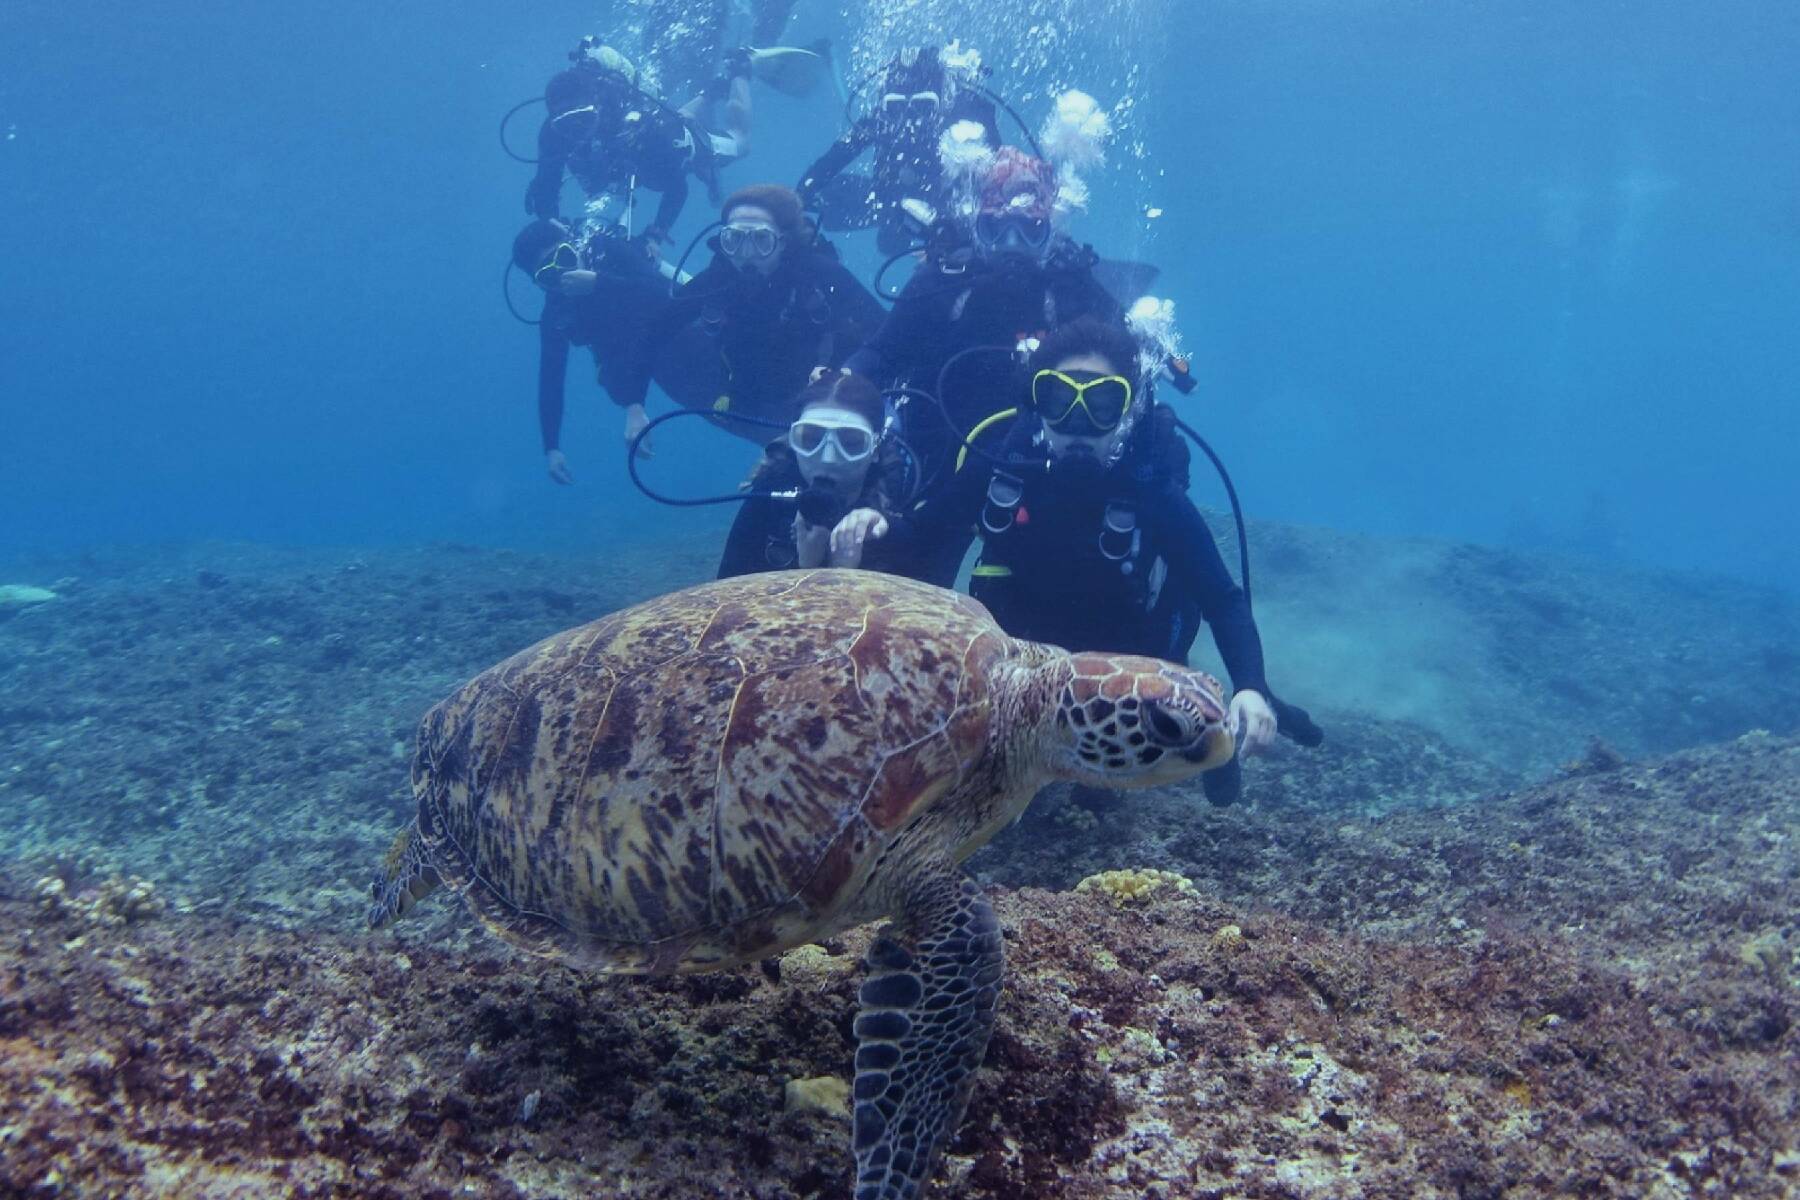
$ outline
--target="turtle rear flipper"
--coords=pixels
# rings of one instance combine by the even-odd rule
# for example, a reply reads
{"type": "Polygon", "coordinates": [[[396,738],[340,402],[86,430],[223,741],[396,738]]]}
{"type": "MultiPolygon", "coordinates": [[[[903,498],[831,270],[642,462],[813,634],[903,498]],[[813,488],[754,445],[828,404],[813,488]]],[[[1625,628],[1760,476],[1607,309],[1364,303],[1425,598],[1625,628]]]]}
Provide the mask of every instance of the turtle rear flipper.
{"type": "Polygon", "coordinates": [[[439,886],[441,880],[431,862],[415,820],[397,836],[385,857],[370,890],[371,902],[366,919],[371,930],[382,928],[407,912],[421,899],[439,886]]]}
{"type": "Polygon", "coordinates": [[[854,1200],[910,1200],[919,1195],[944,1144],[962,1117],[992,1029],[1003,964],[1002,938],[995,913],[970,880],[954,875],[935,875],[920,886],[908,911],[911,951],[884,931],[867,955],[871,973],[860,990],[861,1010],[853,1026],[857,1038],[853,1146],[857,1167],[854,1200]]]}

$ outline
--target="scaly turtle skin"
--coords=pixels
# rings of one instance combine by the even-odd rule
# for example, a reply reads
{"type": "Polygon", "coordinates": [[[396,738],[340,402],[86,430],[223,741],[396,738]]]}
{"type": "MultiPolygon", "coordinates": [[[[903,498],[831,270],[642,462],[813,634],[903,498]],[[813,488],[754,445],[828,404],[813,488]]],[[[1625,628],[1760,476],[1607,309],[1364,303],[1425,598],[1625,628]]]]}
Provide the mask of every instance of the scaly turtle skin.
{"type": "Polygon", "coordinates": [[[1152,786],[1222,765],[1233,753],[1219,685],[1207,675],[1155,659],[1069,652],[1007,637],[978,603],[957,593],[870,571],[815,571],[755,574],[676,592],[551,638],[486,671],[434,708],[422,722],[412,772],[418,818],[395,842],[373,887],[370,926],[384,926],[440,883],[460,893],[488,929],[518,948],[609,972],[664,973],[712,970],[759,959],[884,916],[898,919],[874,942],[860,999],[854,1132],[858,1200],[916,1197],[963,1109],[988,1038],[1002,965],[999,929],[989,905],[955,866],[1019,815],[1040,786],[1059,778],[1108,787],[1152,786]]]}

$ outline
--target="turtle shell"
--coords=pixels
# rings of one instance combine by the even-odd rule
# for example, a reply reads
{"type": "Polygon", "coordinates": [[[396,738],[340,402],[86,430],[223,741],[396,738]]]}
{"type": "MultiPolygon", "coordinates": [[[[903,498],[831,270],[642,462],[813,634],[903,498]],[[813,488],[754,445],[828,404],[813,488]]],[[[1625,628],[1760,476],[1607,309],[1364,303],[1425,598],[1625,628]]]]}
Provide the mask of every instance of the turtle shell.
{"type": "Polygon", "coordinates": [[[432,710],[422,723],[412,772],[421,832],[440,875],[496,934],[531,952],[579,959],[602,970],[650,972],[702,970],[763,957],[847,924],[860,896],[880,881],[883,847],[986,758],[994,712],[990,670],[1019,650],[978,603],[953,592],[871,571],[757,573],[664,596],[551,638],[482,673],[432,710]]]}

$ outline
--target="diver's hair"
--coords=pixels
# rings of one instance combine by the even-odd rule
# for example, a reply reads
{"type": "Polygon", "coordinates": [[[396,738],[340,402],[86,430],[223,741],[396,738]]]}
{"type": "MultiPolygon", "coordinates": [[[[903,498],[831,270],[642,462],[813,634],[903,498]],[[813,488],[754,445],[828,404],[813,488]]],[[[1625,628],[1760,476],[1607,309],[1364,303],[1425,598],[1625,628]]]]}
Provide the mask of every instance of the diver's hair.
{"type": "Polygon", "coordinates": [[[1022,212],[1028,215],[1048,217],[1053,215],[1059,190],[1057,167],[1053,163],[1011,146],[1001,146],[994,152],[979,182],[977,197],[980,211],[994,213],[1022,212]],[[1018,200],[1025,196],[1033,197],[1033,203],[1021,205],[1018,200]]]}
{"type": "Polygon", "coordinates": [[[512,248],[512,262],[528,275],[532,275],[543,266],[551,250],[570,237],[570,231],[559,222],[546,219],[539,219],[525,226],[515,238],[512,248]]]}
{"type": "Polygon", "coordinates": [[[738,189],[727,198],[720,210],[722,220],[728,221],[733,210],[746,205],[753,205],[766,209],[771,215],[778,230],[793,243],[809,240],[810,234],[805,218],[803,205],[795,190],[779,184],[764,183],[751,185],[738,189]]]}
{"type": "Polygon", "coordinates": [[[879,390],[863,376],[832,371],[802,391],[798,398],[797,410],[802,411],[809,406],[828,404],[856,414],[864,418],[875,432],[880,433],[885,422],[885,405],[879,390]]]}
{"type": "Polygon", "coordinates": [[[1112,363],[1116,371],[1137,383],[1140,377],[1140,344],[1136,336],[1123,325],[1104,321],[1092,316],[1084,316],[1054,329],[1043,338],[1032,357],[1031,368],[1032,372],[1055,367],[1059,362],[1081,355],[1098,355],[1112,363]]]}

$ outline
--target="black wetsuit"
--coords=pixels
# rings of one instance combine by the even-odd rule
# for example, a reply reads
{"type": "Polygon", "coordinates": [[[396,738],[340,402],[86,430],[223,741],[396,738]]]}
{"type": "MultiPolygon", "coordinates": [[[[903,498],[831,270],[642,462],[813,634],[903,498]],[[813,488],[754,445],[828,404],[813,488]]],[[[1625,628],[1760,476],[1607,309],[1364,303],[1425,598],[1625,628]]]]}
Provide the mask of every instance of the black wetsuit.
{"type": "MultiPolygon", "coordinates": [[[[721,578],[795,567],[798,561],[793,528],[798,506],[796,501],[758,498],[744,501],[728,535],[717,576],[721,578]]],[[[746,489],[761,492],[777,492],[800,488],[804,479],[786,438],[770,442],[761,461],[746,482],[746,489]]],[[[897,465],[878,448],[877,456],[854,503],[834,505],[823,519],[832,525],[853,508],[865,507],[885,512],[896,505],[888,490],[897,465]]],[[[862,568],[907,575],[906,544],[871,538],[865,542],[862,568]]]]}
{"type": "MultiPolygon", "coordinates": [[[[1037,336],[1061,324],[1087,315],[1116,323],[1124,318],[1120,305],[1094,275],[1092,250],[1064,242],[1041,264],[974,258],[959,266],[954,259],[928,259],[912,277],[876,335],[848,360],[848,367],[884,388],[898,384],[935,394],[946,364],[958,359],[944,378],[943,414],[931,402],[911,397],[903,402],[903,436],[917,458],[919,476],[930,484],[921,495],[922,504],[934,504],[938,487],[949,482],[960,437],[1010,405],[1017,388],[1015,347],[1024,336],[1037,336]]],[[[927,574],[929,581],[948,587],[960,561],[947,546],[927,574]]],[[[976,446],[999,441],[984,432],[976,446]]]]}
{"type": "Polygon", "coordinates": [[[594,356],[598,380],[617,404],[625,405],[623,385],[630,362],[647,335],[651,321],[668,302],[666,284],[654,268],[635,248],[621,245],[610,248],[597,270],[595,291],[581,297],[547,293],[539,327],[540,349],[537,401],[544,451],[559,450],[565,399],[567,364],[572,345],[586,346],[594,356]]]}
{"type": "MultiPolygon", "coordinates": [[[[961,548],[978,532],[983,546],[969,586],[1009,634],[1071,649],[1141,654],[1185,663],[1202,624],[1208,625],[1234,691],[1255,690],[1271,704],[1281,734],[1305,746],[1317,746],[1324,736],[1305,711],[1274,696],[1266,680],[1262,648],[1248,597],[1229,572],[1207,524],[1187,493],[1191,456],[1168,407],[1152,407],[1130,436],[1125,452],[1112,467],[1076,477],[1052,471],[1030,418],[1014,418],[992,459],[969,456],[936,509],[894,521],[895,552],[906,561],[934,561],[929,548],[943,543],[947,530],[961,548]]],[[[1241,784],[1237,758],[1203,777],[1205,794],[1215,805],[1233,802],[1241,784]]]]}
{"type": "Polygon", "coordinates": [[[688,170],[707,155],[709,141],[680,115],[612,73],[584,63],[558,74],[546,91],[559,97],[559,106],[576,107],[578,100],[593,105],[595,114],[571,124],[547,118],[539,130],[537,170],[526,192],[526,211],[542,219],[555,219],[559,214],[561,185],[566,168],[590,198],[609,192],[622,193],[636,186],[660,193],[656,215],[647,230],[665,238],[688,199],[688,170]]]}
{"type": "MultiPolygon", "coordinates": [[[[674,300],[654,319],[617,396],[621,403],[643,403],[653,366],[678,359],[689,379],[670,395],[684,407],[710,409],[785,424],[794,416],[794,403],[816,366],[838,367],[864,342],[886,315],[878,301],[824,246],[788,250],[769,277],[737,270],[722,254],[679,290],[674,300]]],[[[762,442],[768,430],[725,422],[733,432],[762,442]]],[[[658,365],[659,382],[667,377],[658,365]]]]}
{"type": "Polygon", "coordinates": [[[809,205],[818,204],[824,228],[835,231],[880,226],[880,247],[884,253],[898,253],[914,241],[913,229],[900,206],[903,200],[918,199],[940,212],[943,206],[943,178],[938,146],[942,134],[954,123],[968,119],[982,125],[989,148],[1001,145],[994,104],[979,92],[961,91],[940,119],[911,126],[875,114],[865,115],[807,169],[796,190],[809,205]],[[850,164],[872,147],[876,151],[868,172],[843,173],[850,164]]]}
{"type": "Polygon", "coordinates": [[[1140,654],[1185,662],[1202,620],[1208,624],[1234,688],[1268,692],[1260,641],[1247,599],[1226,567],[1212,535],[1176,472],[1185,469],[1186,457],[1175,449],[1181,435],[1153,409],[1134,431],[1118,463],[1075,480],[1053,471],[1027,419],[1006,436],[1000,468],[985,461],[964,467],[981,483],[963,487],[965,511],[979,506],[976,521],[983,545],[970,588],[1010,634],[1071,649],[1140,654]],[[997,471],[1018,484],[1016,503],[1007,487],[991,488],[997,471]]]}

